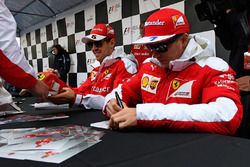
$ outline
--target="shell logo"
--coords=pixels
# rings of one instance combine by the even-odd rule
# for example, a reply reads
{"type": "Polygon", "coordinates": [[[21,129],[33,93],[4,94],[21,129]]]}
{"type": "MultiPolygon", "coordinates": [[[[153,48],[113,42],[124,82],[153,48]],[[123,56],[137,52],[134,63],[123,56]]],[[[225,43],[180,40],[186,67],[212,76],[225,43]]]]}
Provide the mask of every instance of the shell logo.
{"type": "Polygon", "coordinates": [[[142,87],[145,88],[146,88],[149,82],[149,78],[150,77],[146,76],[142,79],[142,87]]]}
{"type": "Polygon", "coordinates": [[[95,79],[96,77],[96,72],[92,72],[91,75],[91,81],[95,79]]]}

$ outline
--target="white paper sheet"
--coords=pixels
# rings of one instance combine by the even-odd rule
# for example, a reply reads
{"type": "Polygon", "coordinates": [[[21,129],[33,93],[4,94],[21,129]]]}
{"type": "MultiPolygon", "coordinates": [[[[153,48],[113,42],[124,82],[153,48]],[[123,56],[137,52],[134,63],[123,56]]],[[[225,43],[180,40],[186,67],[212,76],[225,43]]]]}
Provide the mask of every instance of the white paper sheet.
{"type": "Polygon", "coordinates": [[[37,109],[65,109],[69,108],[69,104],[65,104],[57,105],[50,102],[45,102],[41,103],[34,103],[33,106],[37,109]]]}
{"type": "Polygon", "coordinates": [[[100,139],[104,134],[103,132],[95,130],[91,128],[82,126],[74,125],[65,125],[65,126],[34,128],[12,129],[0,130],[0,137],[7,140],[8,145],[5,140],[5,144],[0,146],[0,157],[5,158],[15,159],[22,160],[31,160],[45,162],[56,163],[60,163],[64,161],[78,153],[88,148],[101,141],[100,139]]]}
{"type": "Polygon", "coordinates": [[[92,127],[104,129],[109,129],[109,120],[105,120],[107,121],[104,121],[92,123],[89,125],[92,127]]]}

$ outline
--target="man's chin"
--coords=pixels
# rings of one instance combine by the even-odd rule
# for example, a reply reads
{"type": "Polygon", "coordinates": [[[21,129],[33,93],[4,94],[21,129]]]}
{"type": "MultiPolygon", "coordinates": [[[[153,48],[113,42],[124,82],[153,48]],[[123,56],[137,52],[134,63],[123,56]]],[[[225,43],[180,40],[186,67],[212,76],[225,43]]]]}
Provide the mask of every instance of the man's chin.
{"type": "Polygon", "coordinates": [[[96,60],[100,62],[101,59],[97,57],[96,56],[96,60]]]}

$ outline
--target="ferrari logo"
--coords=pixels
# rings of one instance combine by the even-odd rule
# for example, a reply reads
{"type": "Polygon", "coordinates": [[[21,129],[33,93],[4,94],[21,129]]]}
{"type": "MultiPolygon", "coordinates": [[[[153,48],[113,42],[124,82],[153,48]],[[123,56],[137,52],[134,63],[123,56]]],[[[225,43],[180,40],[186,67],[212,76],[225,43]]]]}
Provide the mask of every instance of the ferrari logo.
{"type": "Polygon", "coordinates": [[[176,14],[175,16],[172,16],[172,20],[174,24],[175,22],[176,24],[177,18],[176,14]]]}
{"type": "Polygon", "coordinates": [[[104,73],[105,75],[109,74],[109,70],[105,70],[104,73]]]}
{"type": "Polygon", "coordinates": [[[37,79],[39,80],[43,80],[45,77],[45,75],[41,73],[37,74],[37,79]]]}
{"type": "Polygon", "coordinates": [[[178,89],[180,86],[180,82],[176,80],[173,80],[172,82],[172,86],[174,90],[178,89]]]}

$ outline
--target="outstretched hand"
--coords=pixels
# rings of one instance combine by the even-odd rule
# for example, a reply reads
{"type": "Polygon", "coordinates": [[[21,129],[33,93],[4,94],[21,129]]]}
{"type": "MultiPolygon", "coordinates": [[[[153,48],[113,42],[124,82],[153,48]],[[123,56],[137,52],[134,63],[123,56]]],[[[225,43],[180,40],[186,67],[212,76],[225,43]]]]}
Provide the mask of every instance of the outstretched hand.
{"type": "Polygon", "coordinates": [[[49,91],[49,89],[47,85],[43,82],[39,80],[38,79],[34,87],[28,91],[30,91],[35,95],[43,99],[43,100],[47,99],[49,91]]]}
{"type": "Polygon", "coordinates": [[[58,94],[50,97],[48,97],[48,100],[55,104],[73,104],[75,99],[76,94],[75,93],[72,89],[65,87],[61,89],[63,90],[58,94]]]}

